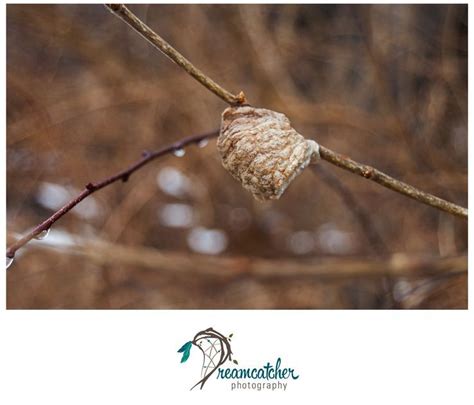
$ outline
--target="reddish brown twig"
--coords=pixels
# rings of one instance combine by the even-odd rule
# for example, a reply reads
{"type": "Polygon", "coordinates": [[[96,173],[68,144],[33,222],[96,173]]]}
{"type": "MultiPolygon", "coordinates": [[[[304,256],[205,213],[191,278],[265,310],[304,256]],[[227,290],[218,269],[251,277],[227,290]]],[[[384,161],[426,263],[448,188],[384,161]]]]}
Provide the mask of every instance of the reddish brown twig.
{"type": "Polygon", "coordinates": [[[42,232],[47,230],[58,220],[91,194],[111,184],[120,180],[126,182],[132,174],[148,163],[160,157],[184,148],[185,147],[192,144],[197,144],[203,140],[217,136],[220,130],[215,130],[210,132],[185,138],[161,149],[153,152],[146,151],[141,155],[143,157],[127,168],[113,175],[95,183],[88,183],[80,194],[69,202],[47,219],[41,223],[32,230],[17,241],[7,249],[6,257],[13,258],[17,250],[22,247],[42,232]]]}

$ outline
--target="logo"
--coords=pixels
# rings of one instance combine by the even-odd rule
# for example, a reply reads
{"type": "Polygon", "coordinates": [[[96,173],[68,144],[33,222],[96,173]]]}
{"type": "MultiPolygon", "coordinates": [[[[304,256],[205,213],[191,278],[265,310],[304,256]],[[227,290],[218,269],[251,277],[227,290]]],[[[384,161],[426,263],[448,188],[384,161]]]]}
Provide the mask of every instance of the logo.
{"type": "Polygon", "coordinates": [[[187,362],[192,348],[194,346],[202,353],[203,359],[201,371],[201,378],[191,389],[191,390],[199,385],[201,390],[207,381],[219,368],[221,366],[228,361],[233,361],[236,365],[238,362],[232,359],[231,340],[233,334],[231,334],[227,337],[211,328],[198,332],[191,341],[186,342],[178,351],[178,353],[182,353],[181,363],[187,362]]]}
{"type": "Polygon", "coordinates": [[[242,368],[236,367],[240,364],[233,356],[231,345],[233,333],[226,336],[211,327],[195,334],[193,340],[187,342],[182,345],[178,351],[181,355],[181,363],[185,363],[189,358],[191,353],[191,349],[195,348],[193,352],[201,353],[202,357],[202,363],[200,375],[200,379],[191,387],[191,390],[198,386],[201,390],[213,374],[217,380],[230,383],[229,387],[231,391],[238,390],[269,390],[273,391],[278,390],[282,390],[286,391],[289,381],[296,380],[300,377],[294,368],[282,367],[282,361],[279,356],[274,362],[268,362],[260,367],[248,367],[242,368]],[[231,367],[225,368],[224,365],[231,363],[231,367]]]}

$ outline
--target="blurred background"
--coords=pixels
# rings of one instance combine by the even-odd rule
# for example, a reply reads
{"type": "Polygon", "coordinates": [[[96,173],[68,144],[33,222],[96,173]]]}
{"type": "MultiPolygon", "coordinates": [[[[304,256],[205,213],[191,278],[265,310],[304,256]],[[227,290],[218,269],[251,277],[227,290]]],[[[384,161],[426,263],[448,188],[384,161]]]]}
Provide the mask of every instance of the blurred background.
{"type": "MultiPolygon", "coordinates": [[[[418,203],[326,163],[299,176],[278,202],[258,203],[222,168],[213,139],[207,146],[188,146],[185,156],[165,156],[134,174],[127,183],[117,183],[94,194],[57,222],[46,237],[19,250],[7,273],[7,308],[467,308],[467,222],[418,203]]],[[[296,131],[358,161],[375,166],[393,176],[463,206],[467,206],[467,5],[136,5],[129,8],[218,83],[236,94],[242,89],[251,104],[286,113],[296,131]]],[[[218,128],[225,104],[186,74],[101,5],[7,5],[7,236],[10,243],[47,217],[82,190],[86,183],[110,176],[139,158],[143,150],[157,149],[184,137],[218,128]]]]}

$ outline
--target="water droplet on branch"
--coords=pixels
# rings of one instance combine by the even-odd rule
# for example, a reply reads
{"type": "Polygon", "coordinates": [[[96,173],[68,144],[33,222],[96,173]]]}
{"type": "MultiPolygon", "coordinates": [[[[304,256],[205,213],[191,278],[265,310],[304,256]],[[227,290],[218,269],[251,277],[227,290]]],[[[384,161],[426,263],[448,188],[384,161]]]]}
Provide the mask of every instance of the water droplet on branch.
{"type": "Polygon", "coordinates": [[[11,265],[13,262],[14,258],[12,257],[10,257],[6,256],[6,269],[8,269],[11,265]]]}
{"type": "Polygon", "coordinates": [[[198,145],[199,148],[203,148],[207,146],[209,142],[209,140],[205,138],[205,139],[200,140],[197,145],[198,145]]]}
{"type": "Polygon", "coordinates": [[[45,230],[44,230],[37,235],[36,234],[35,239],[39,240],[43,240],[43,239],[47,238],[50,232],[50,228],[49,228],[45,230]]]}
{"type": "Polygon", "coordinates": [[[173,152],[175,156],[179,157],[183,157],[185,154],[185,150],[181,148],[174,150],[174,152],[173,152]]]}

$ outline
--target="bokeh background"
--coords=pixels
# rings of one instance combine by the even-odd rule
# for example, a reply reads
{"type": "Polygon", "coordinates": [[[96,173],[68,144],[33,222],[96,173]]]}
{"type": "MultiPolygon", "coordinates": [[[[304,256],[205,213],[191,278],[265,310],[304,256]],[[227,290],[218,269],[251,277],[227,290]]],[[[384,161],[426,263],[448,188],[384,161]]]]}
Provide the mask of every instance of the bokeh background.
{"type": "MultiPolygon", "coordinates": [[[[420,204],[324,162],[299,176],[279,201],[259,203],[223,170],[213,140],[206,147],[189,146],[184,157],[166,156],[133,175],[127,183],[117,183],[93,195],[56,223],[47,237],[20,250],[7,273],[7,308],[467,308],[467,222],[420,204]]],[[[129,8],[217,82],[235,93],[243,90],[251,104],[284,112],[299,132],[335,150],[458,204],[467,206],[467,5],[136,5],[129,8]]],[[[7,235],[10,242],[53,213],[91,181],[100,180],[137,160],[144,149],[157,149],[183,137],[219,128],[224,104],[100,5],[7,5],[7,235]]]]}

